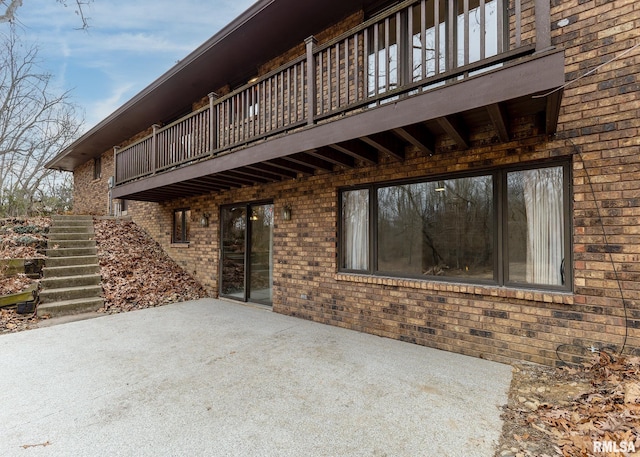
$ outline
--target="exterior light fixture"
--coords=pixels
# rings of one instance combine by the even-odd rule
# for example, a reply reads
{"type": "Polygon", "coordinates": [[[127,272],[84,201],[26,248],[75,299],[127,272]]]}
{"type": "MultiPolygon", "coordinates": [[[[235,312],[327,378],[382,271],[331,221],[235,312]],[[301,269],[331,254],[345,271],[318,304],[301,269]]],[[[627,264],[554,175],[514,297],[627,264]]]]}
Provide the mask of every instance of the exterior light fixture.
{"type": "Polygon", "coordinates": [[[291,211],[291,207],[289,204],[285,204],[282,209],[282,219],[286,221],[290,221],[291,219],[292,214],[291,211]]]}
{"type": "Polygon", "coordinates": [[[445,182],[439,181],[437,187],[435,189],[436,192],[444,192],[446,190],[445,187],[444,183],[445,182]]]}
{"type": "Polygon", "coordinates": [[[210,214],[205,212],[204,212],[200,220],[200,224],[202,228],[207,227],[209,226],[209,222],[210,214]]]}

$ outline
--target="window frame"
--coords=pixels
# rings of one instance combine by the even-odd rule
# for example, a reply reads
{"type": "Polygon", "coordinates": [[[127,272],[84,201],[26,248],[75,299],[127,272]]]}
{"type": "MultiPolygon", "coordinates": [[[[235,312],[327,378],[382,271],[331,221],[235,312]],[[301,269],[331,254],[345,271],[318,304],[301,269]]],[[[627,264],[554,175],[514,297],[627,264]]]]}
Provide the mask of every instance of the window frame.
{"type": "Polygon", "coordinates": [[[187,221],[187,214],[188,212],[190,217],[190,208],[181,208],[175,209],[172,213],[172,229],[171,240],[172,244],[190,244],[190,234],[187,230],[188,226],[187,221]],[[180,230],[181,238],[179,239],[176,238],[176,217],[177,213],[182,213],[180,230]]]}
{"type": "Polygon", "coordinates": [[[102,175],[102,166],[101,157],[95,157],[93,161],[93,179],[96,180],[101,179],[102,175]]]}
{"type": "Polygon", "coordinates": [[[344,273],[444,282],[451,283],[462,283],[513,288],[565,292],[573,292],[573,235],[571,189],[572,185],[571,162],[566,160],[530,163],[513,166],[474,170],[473,172],[450,173],[409,179],[378,182],[363,185],[338,188],[337,272],[344,273]],[[493,280],[462,278],[452,276],[414,275],[378,270],[378,189],[396,185],[404,185],[462,178],[476,177],[477,176],[491,176],[493,180],[493,221],[494,227],[493,240],[494,244],[493,257],[494,272],[493,280]],[[509,280],[508,226],[507,175],[512,172],[554,167],[561,167],[563,171],[563,206],[564,228],[564,283],[560,285],[533,284],[509,280]],[[343,268],[344,256],[343,235],[344,231],[343,212],[343,192],[364,189],[369,190],[369,244],[368,249],[369,261],[366,269],[353,269],[343,268]]]}

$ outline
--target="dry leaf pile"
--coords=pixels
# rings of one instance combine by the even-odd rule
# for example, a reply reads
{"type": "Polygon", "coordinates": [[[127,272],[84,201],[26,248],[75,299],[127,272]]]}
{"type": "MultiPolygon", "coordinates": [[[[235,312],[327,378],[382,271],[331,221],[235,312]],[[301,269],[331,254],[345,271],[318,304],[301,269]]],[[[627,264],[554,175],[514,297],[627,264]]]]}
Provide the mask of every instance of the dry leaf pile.
{"type": "Polygon", "coordinates": [[[514,367],[514,374],[509,396],[509,403],[503,410],[504,429],[496,457],[541,457],[640,456],[640,357],[620,357],[601,352],[594,360],[581,367],[560,369],[529,364],[520,364],[514,367]],[[601,452],[598,443],[609,443],[611,451],[601,452]],[[625,448],[635,448],[636,452],[623,452],[625,448]]]}
{"type": "MultiPolygon", "coordinates": [[[[39,218],[14,218],[0,219],[0,259],[31,259],[44,257],[43,250],[46,245],[46,234],[51,223],[51,218],[37,217],[39,218]]],[[[38,319],[32,315],[19,315],[14,308],[1,308],[0,313],[0,333],[10,333],[25,330],[36,326],[38,319]]],[[[5,276],[5,265],[0,264],[0,295],[6,295],[21,292],[34,282],[24,274],[5,276]]]]}
{"type": "Polygon", "coordinates": [[[28,288],[34,281],[26,276],[24,273],[19,274],[7,277],[0,277],[0,295],[7,295],[17,293],[22,291],[28,288]]]}
{"type": "Polygon", "coordinates": [[[0,334],[17,332],[37,327],[38,318],[33,314],[22,315],[17,313],[15,309],[5,308],[0,308],[0,334]]]}
{"type": "Polygon", "coordinates": [[[132,222],[119,220],[97,220],[94,225],[105,301],[103,312],[114,313],[158,306],[165,304],[201,298],[207,294],[200,284],[175,263],[154,240],[132,222]]]}
{"type": "Polygon", "coordinates": [[[41,258],[45,257],[41,250],[46,246],[46,234],[51,223],[51,219],[46,217],[39,217],[37,218],[16,218],[0,219],[0,259],[33,258],[41,258]]]}

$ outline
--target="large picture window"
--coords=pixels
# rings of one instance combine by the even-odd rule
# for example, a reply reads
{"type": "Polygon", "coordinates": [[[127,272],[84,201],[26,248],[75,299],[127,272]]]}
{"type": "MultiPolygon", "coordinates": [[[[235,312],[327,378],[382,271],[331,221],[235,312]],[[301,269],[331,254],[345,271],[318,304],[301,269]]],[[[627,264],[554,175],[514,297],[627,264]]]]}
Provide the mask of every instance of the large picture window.
{"type": "Polygon", "coordinates": [[[412,278],[435,277],[446,280],[558,289],[569,289],[567,247],[569,242],[567,185],[569,165],[562,164],[528,169],[506,169],[469,176],[457,176],[425,181],[373,185],[358,189],[343,190],[340,194],[341,213],[340,236],[340,270],[412,278]]]}

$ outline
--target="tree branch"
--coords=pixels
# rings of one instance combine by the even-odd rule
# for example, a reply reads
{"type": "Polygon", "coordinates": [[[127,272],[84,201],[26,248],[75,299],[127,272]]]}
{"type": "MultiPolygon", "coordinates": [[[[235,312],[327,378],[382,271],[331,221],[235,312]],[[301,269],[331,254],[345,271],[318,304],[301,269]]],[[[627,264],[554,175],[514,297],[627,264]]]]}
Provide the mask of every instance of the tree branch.
{"type": "MultiPolygon", "coordinates": [[[[7,5],[7,0],[0,0],[0,8],[4,7],[4,12],[0,16],[0,23],[4,23],[7,22],[12,23],[16,20],[17,10],[23,5],[23,0],[10,0],[7,5]]],[[[85,30],[89,28],[89,18],[85,13],[85,7],[90,4],[93,0],[75,0],[76,7],[75,12],[80,19],[82,25],[78,29],[85,30]]],[[[64,7],[68,6],[67,0],[55,0],[64,7]]]]}

